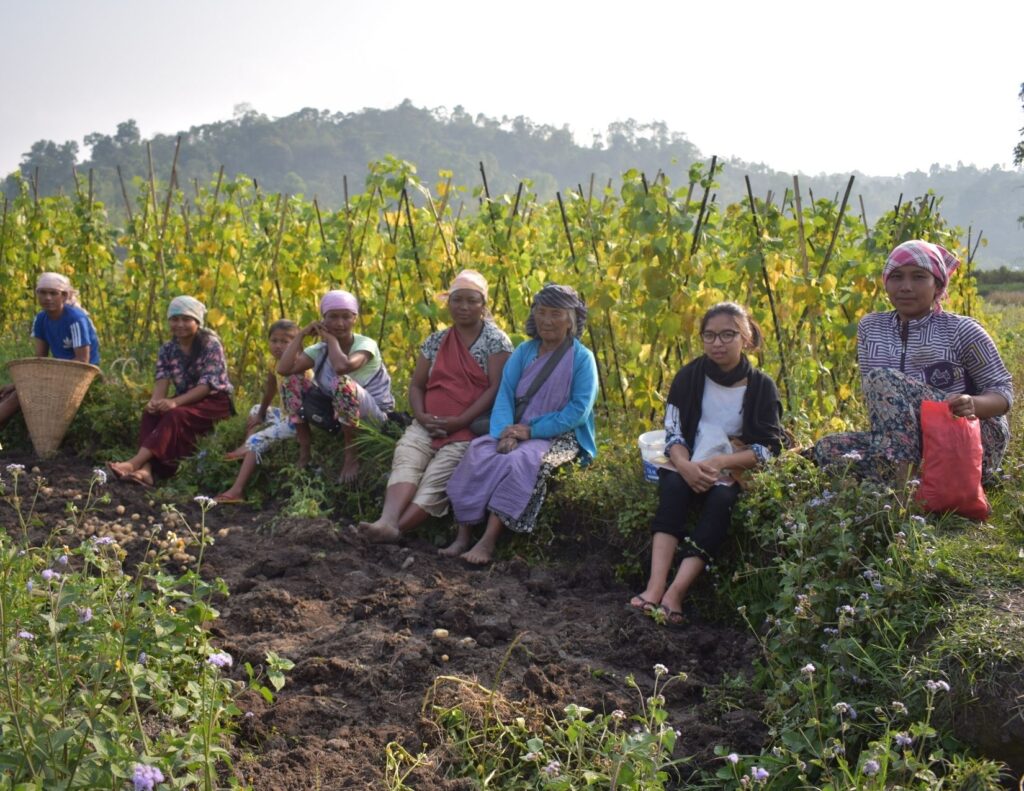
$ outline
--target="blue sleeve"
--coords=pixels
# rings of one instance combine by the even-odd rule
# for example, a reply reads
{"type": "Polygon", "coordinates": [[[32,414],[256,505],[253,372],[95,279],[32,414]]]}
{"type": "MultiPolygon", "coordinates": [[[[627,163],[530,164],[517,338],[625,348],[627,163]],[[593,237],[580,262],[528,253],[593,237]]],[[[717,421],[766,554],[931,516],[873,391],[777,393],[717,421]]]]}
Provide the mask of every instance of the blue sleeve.
{"type": "Polygon", "coordinates": [[[569,399],[561,410],[540,416],[531,422],[531,438],[551,438],[575,429],[583,422],[590,413],[596,400],[598,389],[598,380],[596,362],[590,350],[576,342],[574,353],[573,378],[569,399]]]}
{"type": "Polygon", "coordinates": [[[44,313],[42,312],[37,313],[33,321],[32,336],[38,339],[46,340],[41,325],[42,320],[44,313]]]}
{"type": "Polygon", "coordinates": [[[491,412],[490,435],[496,439],[505,428],[513,423],[515,414],[515,391],[522,374],[526,352],[526,344],[521,344],[513,353],[505,364],[498,392],[491,412]]]}

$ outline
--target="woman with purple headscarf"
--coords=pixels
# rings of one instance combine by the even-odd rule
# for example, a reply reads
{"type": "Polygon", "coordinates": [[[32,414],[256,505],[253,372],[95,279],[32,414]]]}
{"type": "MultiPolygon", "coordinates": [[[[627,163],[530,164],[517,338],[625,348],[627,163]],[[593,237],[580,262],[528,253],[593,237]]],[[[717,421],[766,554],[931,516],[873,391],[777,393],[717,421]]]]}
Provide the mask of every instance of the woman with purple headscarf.
{"type": "Polygon", "coordinates": [[[1009,441],[1007,414],[1013,400],[1012,379],[990,336],[974,319],[943,311],[940,304],[946,295],[950,276],[961,262],[942,246],[919,240],[903,242],[890,253],[882,274],[885,290],[895,310],[867,314],[858,325],[858,357],[864,396],[871,423],[871,431],[831,435],[819,440],[813,451],[818,464],[850,463],[865,476],[904,480],[921,458],[919,413],[922,400],[946,401],[955,416],[981,420],[984,478],[990,478],[1000,465],[1009,441]]]}
{"type": "Polygon", "coordinates": [[[568,286],[546,285],[535,297],[525,331],[532,338],[519,346],[506,363],[492,412],[489,433],[473,440],[448,483],[447,490],[458,529],[455,541],[440,553],[478,565],[491,562],[498,538],[506,526],[516,532],[532,532],[546,493],[546,480],[554,468],[579,457],[586,463],[596,455],[595,428],[593,410],[599,384],[594,354],[579,341],[588,313],[577,292],[568,286]],[[473,544],[473,526],[486,521],[483,537],[473,544]]]}
{"type": "MultiPolygon", "coordinates": [[[[341,290],[331,290],[320,301],[321,319],[310,323],[291,341],[278,362],[277,373],[289,378],[285,386],[286,409],[291,414],[298,414],[306,390],[317,388],[331,400],[335,419],[340,423],[344,445],[344,460],[339,479],[341,483],[352,483],[359,473],[359,457],[353,442],[361,418],[382,424],[394,406],[390,377],[383,363],[378,345],[372,338],[353,332],[359,312],[358,302],[354,294],[341,290]],[[320,341],[304,349],[303,343],[306,337],[317,337],[320,341]],[[297,376],[310,369],[315,372],[311,380],[297,376]]],[[[299,423],[299,431],[308,431],[308,424],[299,423]]]]}

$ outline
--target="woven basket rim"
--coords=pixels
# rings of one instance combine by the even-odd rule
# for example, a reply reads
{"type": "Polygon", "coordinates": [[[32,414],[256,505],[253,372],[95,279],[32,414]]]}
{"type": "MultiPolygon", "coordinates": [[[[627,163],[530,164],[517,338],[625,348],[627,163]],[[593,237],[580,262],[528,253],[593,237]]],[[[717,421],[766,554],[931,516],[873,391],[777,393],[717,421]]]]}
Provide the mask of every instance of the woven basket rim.
{"type": "Polygon", "coordinates": [[[5,363],[5,367],[9,369],[22,364],[42,364],[51,365],[55,364],[65,366],[79,367],[85,369],[95,370],[96,372],[101,373],[99,366],[74,360],[67,360],[51,357],[27,357],[10,360],[5,363]]]}

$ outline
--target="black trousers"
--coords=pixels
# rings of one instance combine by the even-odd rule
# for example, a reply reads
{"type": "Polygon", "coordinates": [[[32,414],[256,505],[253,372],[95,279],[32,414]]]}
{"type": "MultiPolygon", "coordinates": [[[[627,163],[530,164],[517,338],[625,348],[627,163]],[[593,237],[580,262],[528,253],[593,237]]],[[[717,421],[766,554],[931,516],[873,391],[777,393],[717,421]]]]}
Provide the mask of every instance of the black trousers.
{"type": "Polygon", "coordinates": [[[704,493],[694,492],[678,472],[661,469],[659,473],[659,504],[651,525],[651,534],[660,532],[674,536],[683,544],[682,551],[683,556],[700,556],[709,564],[719,551],[727,536],[733,507],[740,493],[739,485],[713,486],[704,493]],[[688,532],[687,525],[692,512],[698,514],[695,526],[688,532]]]}

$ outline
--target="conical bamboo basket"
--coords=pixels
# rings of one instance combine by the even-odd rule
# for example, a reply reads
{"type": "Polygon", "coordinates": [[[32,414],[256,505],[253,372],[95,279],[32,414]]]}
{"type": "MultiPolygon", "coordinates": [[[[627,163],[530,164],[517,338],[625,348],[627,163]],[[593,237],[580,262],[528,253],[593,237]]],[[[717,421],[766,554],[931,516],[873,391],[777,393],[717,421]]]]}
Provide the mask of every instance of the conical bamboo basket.
{"type": "Polygon", "coordinates": [[[55,454],[91,383],[101,370],[96,366],[75,361],[36,357],[13,360],[7,363],[17,392],[23,416],[36,454],[44,458],[55,454]]]}

